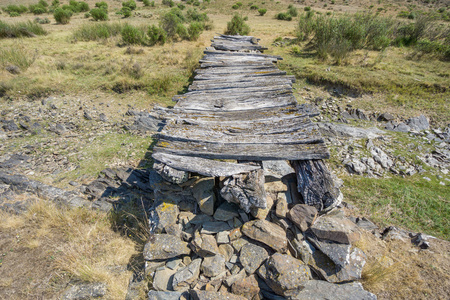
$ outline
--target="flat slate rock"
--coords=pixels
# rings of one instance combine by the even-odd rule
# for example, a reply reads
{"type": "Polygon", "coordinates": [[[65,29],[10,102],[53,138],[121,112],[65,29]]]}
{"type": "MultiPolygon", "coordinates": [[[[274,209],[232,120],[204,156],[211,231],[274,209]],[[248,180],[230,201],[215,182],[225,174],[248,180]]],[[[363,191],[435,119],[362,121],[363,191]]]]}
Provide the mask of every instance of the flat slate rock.
{"type": "Polygon", "coordinates": [[[256,220],[254,221],[250,221],[246,223],[242,226],[242,233],[251,238],[265,244],[270,247],[276,251],[284,253],[287,251],[287,241],[286,232],[279,226],[266,220],[256,220]]]}
{"type": "Polygon", "coordinates": [[[155,234],[150,237],[149,242],[145,245],[144,250],[144,258],[147,260],[156,260],[167,259],[175,257],[182,255],[186,255],[190,254],[190,250],[187,243],[183,241],[179,238],[175,236],[167,234],[155,234]]]}
{"type": "Polygon", "coordinates": [[[353,283],[337,284],[329,283],[325,281],[316,280],[308,281],[302,285],[302,290],[296,295],[291,298],[297,300],[326,300],[330,299],[337,300],[376,300],[377,298],[375,295],[363,289],[362,284],[354,282],[353,283]]]}

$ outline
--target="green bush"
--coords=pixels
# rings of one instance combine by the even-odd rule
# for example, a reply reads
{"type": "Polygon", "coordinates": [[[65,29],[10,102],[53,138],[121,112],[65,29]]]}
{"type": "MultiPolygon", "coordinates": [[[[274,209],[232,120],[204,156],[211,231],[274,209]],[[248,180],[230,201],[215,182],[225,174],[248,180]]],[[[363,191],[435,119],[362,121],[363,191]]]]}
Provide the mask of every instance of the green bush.
{"type": "Polygon", "coordinates": [[[257,10],[260,8],[256,5],[251,5],[250,8],[252,10],[257,10]]]}
{"type": "Polygon", "coordinates": [[[60,5],[60,1],[58,0],[53,0],[51,5],[53,6],[51,7],[55,7],[55,8],[59,6],[60,5]]]}
{"type": "Polygon", "coordinates": [[[57,23],[62,24],[68,24],[72,15],[72,11],[66,10],[62,8],[56,8],[53,14],[54,17],[57,23]]]}
{"type": "Polygon", "coordinates": [[[304,7],[304,11],[309,12],[307,11],[311,11],[311,7],[307,6],[308,7],[304,7]]]}
{"type": "Polygon", "coordinates": [[[20,16],[20,13],[13,11],[14,12],[10,12],[9,15],[11,17],[16,17],[20,16]]]}
{"type": "Polygon", "coordinates": [[[239,9],[239,6],[237,4],[233,4],[232,7],[232,9],[236,9],[235,10],[239,9]]]}
{"type": "Polygon", "coordinates": [[[90,12],[91,17],[96,21],[104,21],[108,20],[108,14],[106,10],[102,8],[94,8],[96,9],[92,9],[90,12]]]}
{"type": "Polygon", "coordinates": [[[260,16],[264,16],[266,14],[267,10],[268,9],[263,8],[259,8],[261,9],[258,9],[258,14],[259,12],[260,16]]]}
{"type": "Polygon", "coordinates": [[[292,20],[292,16],[289,13],[281,12],[276,15],[276,19],[281,20],[290,21],[292,20]]]}
{"type": "Polygon", "coordinates": [[[108,4],[104,1],[99,2],[95,3],[95,7],[102,9],[104,9],[106,12],[108,9],[108,4]]]}
{"type": "Polygon", "coordinates": [[[200,35],[203,31],[204,29],[204,25],[200,22],[193,22],[189,24],[188,30],[189,38],[192,41],[197,41],[200,35]]]}
{"type": "Polygon", "coordinates": [[[36,35],[46,35],[47,33],[40,24],[37,24],[30,21],[11,24],[6,23],[0,20],[0,38],[11,38],[28,37],[32,37],[36,35]]]}
{"type": "Polygon", "coordinates": [[[181,3],[177,4],[177,6],[180,10],[184,10],[185,9],[185,5],[181,3]]]}
{"type": "Polygon", "coordinates": [[[131,10],[135,10],[137,6],[135,1],[133,0],[128,0],[130,1],[122,2],[122,6],[124,7],[128,7],[131,10]]]}
{"type": "Polygon", "coordinates": [[[162,45],[166,42],[167,38],[167,34],[165,30],[160,27],[153,25],[151,27],[150,25],[148,32],[147,32],[149,40],[150,45],[160,44],[162,45]]]}
{"type": "Polygon", "coordinates": [[[3,9],[6,12],[10,14],[13,12],[18,13],[19,15],[28,11],[28,8],[26,6],[22,5],[8,5],[7,7],[3,9]]]}
{"type": "Polygon", "coordinates": [[[87,2],[80,1],[78,4],[78,11],[81,12],[87,12],[91,9],[90,8],[87,2]]]}
{"type": "Polygon", "coordinates": [[[295,7],[291,6],[290,8],[289,6],[288,13],[288,14],[292,16],[293,17],[297,17],[298,13],[297,9],[295,7]]]}
{"type": "Polygon", "coordinates": [[[235,14],[232,18],[230,22],[227,23],[227,28],[225,32],[225,34],[232,35],[248,35],[250,32],[250,27],[244,21],[242,17],[237,14],[235,14]]]}
{"type": "Polygon", "coordinates": [[[121,32],[122,39],[123,43],[128,45],[131,44],[137,44],[144,45],[146,41],[145,32],[140,28],[127,24],[125,24],[122,29],[121,32]]]}
{"type": "Polygon", "coordinates": [[[106,39],[121,34],[122,29],[123,25],[119,23],[87,23],[89,24],[84,24],[80,27],[74,32],[73,37],[75,40],[90,41],[97,41],[106,39]]]}
{"type": "Polygon", "coordinates": [[[51,21],[47,18],[42,19],[38,17],[37,16],[34,20],[35,23],[42,24],[49,24],[50,22],[51,21]]]}
{"type": "Polygon", "coordinates": [[[188,40],[189,38],[189,33],[186,27],[181,23],[180,23],[176,25],[175,34],[175,36],[181,40],[188,40]]]}
{"type": "Polygon", "coordinates": [[[146,7],[150,6],[150,1],[148,0],[143,0],[143,3],[145,7],[146,7]]]}
{"type": "Polygon", "coordinates": [[[36,15],[38,15],[42,14],[47,13],[47,9],[45,7],[38,5],[34,7],[32,12],[36,15]]]}
{"type": "Polygon", "coordinates": [[[209,18],[206,13],[201,13],[196,10],[198,9],[191,9],[191,8],[187,10],[186,15],[186,19],[189,21],[204,22],[209,21],[209,18]]]}
{"type": "Polygon", "coordinates": [[[124,18],[127,18],[131,16],[132,14],[132,10],[128,7],[122,7],[121,11],[121,15],[122,14],[124,18]]]}
{"type": "Polygon", "coordinates": [[[49,6],[47,2],[48,1],[43,0],[39,0],[38,5],[44,7],[48,7],[49,6]]]}
{"type": "Polygon", "coordinates": [[[174,7],[175,5],[174,1],[172,0],[162,0],[162,4],[170,7],[174,7]]]}

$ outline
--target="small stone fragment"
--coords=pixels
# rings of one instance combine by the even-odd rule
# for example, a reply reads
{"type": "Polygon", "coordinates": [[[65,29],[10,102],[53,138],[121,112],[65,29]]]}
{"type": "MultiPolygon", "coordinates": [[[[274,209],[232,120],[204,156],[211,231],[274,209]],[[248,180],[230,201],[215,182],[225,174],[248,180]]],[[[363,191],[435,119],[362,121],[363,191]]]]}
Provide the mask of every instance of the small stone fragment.
{"type": "Polygon", "coordinates": [[[196,290],[192,289],[194,290],[190,290],[190,294],[193,299],[194,300],[247,300],[245,297],[224,292],[207,291],[201,290],[196,290]]]}
{"type": "Polygon", "coordinates": [[[182,255],[190,255],[190,250],[188,247],[188,243],[184,242],[179,238],[172,235],[166,234],[155,234],[150,237],[149,242],[145,245],[144,250],[144,259],[149,260],[166,259],[176,257],[182,255]]]}
{"type": "Polygon", "coordinates": [[[288,205],[286,197],[278,197],[277,200],[275,213],[277,217],[284,218],[285,218],[288,211],[288,205]]]}
{"type": "Polygon", "coordinates": [[[215,184],[214,178],[202,178],[197,181],[192,187],[192,193],[198,204],[201,211],[206,214],[212,216],[214,213],[214,205],[216,201],[216,197],[213,189],[215,184]]]}
{"type": "Polygon", "coordinates": [[[217,276],[218,275],[226,270],[225,267],[225,258],[221,255],[213,255],[215,256],[211,256],[205,257],[201,265],[201,270],[204,276],[211,277],[217,276]]]}
{"type": "Polygon", "coordinates": [[[235,294],[243,296],[248,299],[253,299],[259,293],[260,289],[258,285],[258,282],[256,278],[256,275],[253,274],[241,280],[236,281],[232,286],[232,292],[235,294]]]}
{"type": "Polygon", "coordinates": [[[334,284],[319,280],[311,280],[304,283],[301,291],[296,295],[292,297],[292,299],[299,300],[311,300],[309,299],[326,300],[330,299],[337,300],[376,300],[377,298],[375,295],[365,290],[360,283],[356,282],[340,284],[334,284]]]}
{"type": "Polygon", "coordinates": [[[194,282],[198,277],[200,273],[200,268],[202,261],[201,257],[197,259],[194,259],[189,265],[179,270],[175,273],[173,277],[172,286],[173,290],[177,291],[178,290],[188,289],[190,284],[194,282]]]}
{"type": "Polygon", "coordinates": [[[242,265],[248,274],[253,274],[269,256],[268,252],[263,248],[259,246],[252,243],[247,243],[241,248],[240,253],[239,259],[242,265]]]}
{"type": "Polygon", "coordinates": [[[219,253],[222,254],[227,262],[229,261],[231,257],[234,253],[234,248],[229,244],[223,244],[219,246],[219,253]]]}
{"type": "Polygon", "coordinates": [[[197,232],[195,232],[194,237],[191,243],[193,249],[199,256],[204,257],[210,255],[214,255],[219,254],[219,249],[217,245],[216,239],[211,235],[204,234],[200,234],[197,232]]]}
{"type": "Polygon", "coordinates": [[[176,270],[172,270],[168,268],[157,269],[153,277],[153,288],[158,291],[168,291],[172,289],[172,284],[173,276],[176,272],[176,270]]]}

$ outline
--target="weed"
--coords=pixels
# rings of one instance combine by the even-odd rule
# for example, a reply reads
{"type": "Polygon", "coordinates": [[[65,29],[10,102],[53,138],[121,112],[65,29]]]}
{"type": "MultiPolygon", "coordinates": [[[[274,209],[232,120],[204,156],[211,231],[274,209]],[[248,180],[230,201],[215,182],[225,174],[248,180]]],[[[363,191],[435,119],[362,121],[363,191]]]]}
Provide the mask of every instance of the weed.
{"type": "Polygon", "coordinates": [[[124,44],[128,45],[133,44],[138,44],[143,45],[147,42],[146,41],[145,31],[141,28],[136,27],[132,25],[126,24],[122,28],[121,32],[122,40],[124,44]]]}
{"type": "Polygon", "coordinates": [[[162,0],[162,4],[170,7],[174,7],[175,5],[174,1],[172,0],[162,0]]]}
{"type": "Polygon", "coordinates": [[[108,20],[108,14],[106,10],[102,8],[95,8],[90,11],[90,14],[95,21],[104,21],[108,20]]]}
{"type": "Polygon", "coordinates": [[[132,14],[132,12],[130,8],[128,7],[122,7],[121,11],[119,12],[124,16],[122,17],[127,18],[131,16],[132,14]]]}
{"type": "Polygon", "coordinates": [[[108,9],[108,4],[104,1],[99,2],[95,3],[95,7],[102,9],[104,9],[106,12],[108,9]]]}
{"type": "Polygon", "coordinates": [[[232,18],[230,22],[227,23],[227,28],[225,32],[225,34],[232,35],[248,35],[250,32],[250,27],[244,21],[243,17],[238,15],[239,14],[235,14],[232,18]]]}
{"type": "Polygon", "coordinates": [[[165,30],[163,28],[153,25],[151,25],[148,30],[147,34],[149,38],[149,41],[150,45],[160,44],[162,45],[166,42],[167,38],[167,34],[165,30]]]}
{"type": "Polygon", "coordinates": [[[136,2],[133,0],[128,0],[130,1],[122,2],[122,6],[125,8],[126,7],[130,9],[131,10],[135,10],[137,6],[136,7],[136,2]]]}
{"type": "Polygon", "coordinates": [[[258,9],[258,12],[260,16],[264,16],[266,14],[267,10],[268,9],[263,8],[259,8],[261,9],[258,9]]]}
{"type": "Polygon", "coordinates": [[[145,7],[151,6],[149,5],[151,4],[149,0],[143,0],[143,3],[145,7]]]}
{"type": "Polygon", "coordinates": [[[284,12],[281,12],[276,15],[276,19],[281,20],[287,21],[291,21],[292,20],[292,16],[288,13],[284,12]]]}

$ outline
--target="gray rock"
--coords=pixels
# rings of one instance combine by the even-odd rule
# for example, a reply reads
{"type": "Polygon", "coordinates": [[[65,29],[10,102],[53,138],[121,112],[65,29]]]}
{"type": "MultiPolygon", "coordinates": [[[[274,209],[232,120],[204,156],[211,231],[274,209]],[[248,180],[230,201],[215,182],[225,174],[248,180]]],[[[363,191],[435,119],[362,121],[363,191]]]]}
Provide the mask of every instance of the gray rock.
{"type": "Polygon", "coordinates": [[[309,267],[299,260],[285,254],[275,253],[258,269],[258,274],[273,291],[277,294],[287,297],[296,295],[303,287],[302,285],[307,281],[311,279],[311,273],[309,267]]]}
{"type": "Polygon", "coordinates": [[[276,216],[280,218],[285,218],[287,213],[288,213],[288,206],[287,199],[284,194],[281,194],[281,197],[277,197],[277,200],[275,212],[276,216]]]}
{"type": "Polygon", "coordinates": [[[380,164],[383,168],[387,169],[393,166],[393,162],[390,158],[384,151],[377,147],[375,147],[370,150],[374,160],[380,164]]]}
{"type": "Polygon", "coordinates": [[[201,211],[206,214],[212,216],[214,213],[214,207],[216,199],[215,194],[213,190],[214,188],[215,182],[214,178],[202,178],[195,183],[192,187],[192,193],[198,204],[201,211]]]}
{"type": "Polygon", "coordinates": [[[350,220],[327,215],[322,215],[324,216],[319,217],[311,227],[312,232],[319,238],[340,243],[350,244],[350,243],[358,241],[360,238],[360,234],[356,225],[350,220]]]}
{"type": "Polygon", "coordinates": [[[221,255],[213,255],[215,256],[211,256],[205,257],[201,265],[201,270],[204,276],[211,277],[217,276],[226,270],[225,267],[225,258],[221,255]]]}
{"type": "Polygon", "coordinates": [[[204,234],[215,234],[223,231],[227,231],[232,229],[229,225],[228,223],[221,221],[218,221],[214,222],[207,222],[203,223],[201,233],[204,234]]]}
{"type": "Polygon", "coordinates": [[[215,237],[211,235],[205,234],[200,234],[198,231],[194,233],[194,237],[191,243],[191,245],[193,249],[199,256],[204,257],[211,255],[215,255],[220,253],[217,244],[215,237]]]}
{"type": "Polygon", "coordinates": [[[2,128],[6,131],[15,131],[19,130],[19,127],[15,124],[14,120],[3,120],[2,123],[3,123],[2,128]]]}
{"type": "Polygon", "coordinates": [[[154,215],[154,221],[156,225],[156,233],[163,233],[166,227],[176,224],[178,218],[179,210],[177,204],[167,201],[162,201],[156,204],[155,211],[156,215],[154,215]]]}
{"type": "Polygon", "coordinates": [[[229,202],[236,203],[248,214],[252,208],[261,208],[263,209],[267,207],[264,185],[265,180],[264,176],[264,172],[261,168],[257,170],[247,173],[234,175],[227,178],[224,182],[224,186],[221,190],[220,193],[223,198],[229,202]]]}
{"type": "Polygon", "coordinates": [[[306,282],[302,286],[302,290],[296,295],[291,298],[297,300],[326,300],[330,299],[337,300],[375,300],[378,298],[373,294],[364,290],[361,284],[356,282],[352,283],[338,284],[334,284],[319,280],[311,280],[306,282]]]}
{"type": "Polygon", "coordinates": [[[190,294],[193,300],[248,300],[245,297],[225,292],[206,291],[202,290],[196,290],[192,289],[194,290],[190,290],[190,294]]]}
{"type": "Polygon", "coordinates": [[[5,67],[6,71],[7,71],[12,74],[17,75],[21,73],[20,68],[18,66],[14,65],[9,65],[5,67]]]}
{"type": "Polygon", "coordinates": [[[178,170],[171,167],[160,162],[156,161],[154,162],[153,168],[161,177],[168,181],[172,183],[179,184],[181,184],[189,180],[189,172],[178,170]]]}
{"type": "Polygon", "coordinates": [[[106,284],[102,283],[91,283],[89,284],[83,284],[75,285],[71,287],[63,294],[62,299],[67,300],[82,300],[102,297],[106,294],[107,290],[106,284]]]}
{"type": "Polygon", "coordinates": [[[242,270],[235,274],[229,276],[224,280],[225,286],[226,284],[229,288],[230,287],[236,282],[242,280],[246,277],[246,272],[243,268],[242,270]]]}
{"type": "Polygon", "coordinates": [[[283,177],[287,175],[295,172],[294,170],[287,161],[281,160],[275,160],[273,161],[264,161],[262,162],[265,176],[269,176],[277,179],[281,179],[283,177]]]}
{"type": "Polygon", "coordinates": [[[355,138],[357,139],[368,138],[372,139],[384,134],[384,131],[374,127],[370,128],[360,128],[342,124],[324,123],[317,123],[318,126],[321,133],[326,136],[349,137],[355,138]]]}
{"type": "Polygon", "coordinates": [[[190,250],[187,243],[182,241],[181,239],[172,235],[166,234],[155,234],[150,237],[149,242],[145,245],[144,250],[144,259],[149,260],[166,259],[176,257],[182,255],[190,255],[190,250]]]}
{"type": "Polygon", "coordinates": [[[234,294],[242,296],[246,298],[247,299],[253,299],[259,294],[260,290],[258,283],[257,278],[255,274],[249,276],[237,281],[233,284],[231,289],[233,293],[234,294]]]}
{"type": "MultiPolygon", "coordinates": [[[[337,282],[341,282],[359,280],[361,277],[361,273],[366,261],[366,256],[361,250],[356,247],[352,249],[351,245],[347,244],[342,244],[331,242],[324,241],[320,241],[316,239],[310,239],[314,246],[318,249],[324,254],[334,263],[335,267],[336,280],[330,278],[326,278],[330,281],[337,282]]],[[[326,274],[329,276],[330,274],[326,274]]]]}
{"type": "Polygon", "coordinates": [[[429,123],[427,119],[424,115],[419,115],[421,116],[411,118],[406,121],[406,124],[412,129],[418,131],[420,131],[429,129],[429,123]]]}
{"type": "Polygon", "coordinates": [[[410,126],[409,126],[404,123],[400,123],[398,124],[391,129],[393,131],[401,132],[405,132],[405,133],[410,131],[411,130],[410,126]]]}
{"type": "Polygon", "coordinates": [[[219,221],[227,221],[239,216],[238,211],[238,207],[232,203],[224,202],[217,208],[215,213],[214,214],[214,219],[218,220],[219,221]]]}
{"type": "Polygon", "coordinates": [[[93,119],[91,115],[88,111],[85,110],[83,114],[84,118],[87,120],[91,120],[93,119]]]}
{"type": "Polygon", "coordinates": [[[310,227],[317,216],[317,210],[315,207],[304,204],[297,204],[290,210],[288,214],[288,218],[303,232],[307,230],[310,227]]]}
{"type": "Polygon", "coordinates": [[[366,165],[359,160],[358,159],[354,159],[349,162],[346,163],[345,166],[349,172],[350,173],[361,175],[367,171],[367,169],[366,165]]]}
{"type": "Polygon", "coordinates": [[[391,121],[395,119],[395,117],[389,113],[383,113],[379,115],[377,119],[379,121],[387,121],[385,122],[391,121]]]}
{"type": "Polygon", "coordinates": [[[221,231],[216,234],[216,240],[218,244],[225,244],[229,243],[229,231],[221,231]]]}
{"type": "Polygon", "coordinates": [[[245,223],[242,227],[241,232],[252,239],[259,241],[267,245],[276,251],[284,253],[287,251],[287,243],[286,232],[279,226],[268,221],[264,220],[256,220],[245,223]]]}
{"type": "Polygon", "coordinates": [[[361,218],[358,217],[356,220],[356,222],[357,226],[364,229],[368,231],[378,230],[380,228],[372,222],[366,218],[365,217],[361,218]]]}
{"type": "Polygon", "coordinates": [[[198,277],[200,273],[200,268],[202,261],[201,257],[197,259],[194,259],[189,265],[179,270],[175,273],[173,277],[172,286],[173,290],[178,291],[176,290],[188,289],[191,283],[193,283],[198,277]]]}
{"type": "Polygon", "coordinates": [[[148,300],[174,300],[189,299],[189,294],[185,292],[169,291],[160,291],[151,290],[148,294],[148,300]]]}
{"type": "Polygon", "coordinates": [[[263,248],[259,246],[252,243],[248,243],[243,245],[240,252],[239,260],[245,270],[249,274],[253,274],[269,256],[268,252],[263,248]]]}
{"type": "Polygon", "coordinates": [[[160,268],[162,269],[157,269],[154,275],[153,274],[153,279],[152,284],[154,289],[158,291],[168,291],[172,289],[172,285],[173,277],[177,270],[173,270],[168,268],[160,268]]]}
{"type": "Polygon", "coordinates": [[[162,127],[164,126],[164,122],[160,120],[155,118],[149,114],[147,113],[137,113],[133,112],[134,115],[138,115],[135,119],[132,129],[136,130],[145,131],[157,132],[161,131],[162,127]]]}
{"type": "Polygon", "coordinates": [[[234,248],[229,244],[223,244],[219,246],[219,253],[223,255],[226,261],[229,261],[232,256],[234,253],[234,248]]]}

